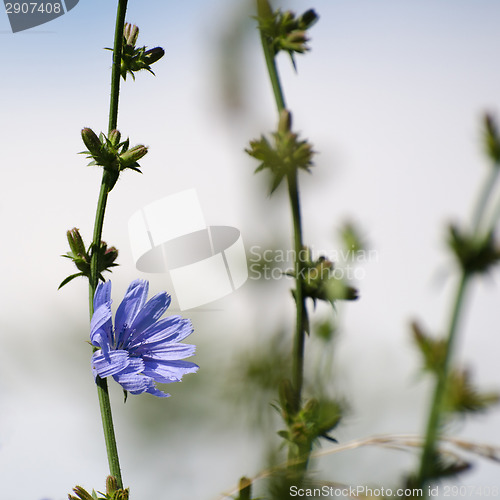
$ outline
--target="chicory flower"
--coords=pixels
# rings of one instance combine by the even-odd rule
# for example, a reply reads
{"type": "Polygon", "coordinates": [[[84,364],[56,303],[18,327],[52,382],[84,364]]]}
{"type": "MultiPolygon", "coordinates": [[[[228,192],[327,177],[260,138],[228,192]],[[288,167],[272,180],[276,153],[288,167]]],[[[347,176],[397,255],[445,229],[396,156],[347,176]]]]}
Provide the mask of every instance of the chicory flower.
{"type": "Polygon", "coordinates": [[[113,326],[111,307],[111,281],[99,283],[94,296],[94,312],[91,322],[90,340],[97,349],[92,356],[92,369],[94,376],[103,378],[111,376],[127,391],[134,395],[146,392],[159,397],[170,396],[156,388],[155,382],[166,383],[181,381],[183,374],[196,372],[199,368],[196,364],[182,360],[193,355],[196,346],[179,343],[193,332],[191,321],[178,316],[170,316],[160,319],[169,307],[172,298],[165,292],[159,293],[146,302],[149,286],[148,281],[136,280],[130,284],[123,300],[116,311],[114,327],[113,326]]]}

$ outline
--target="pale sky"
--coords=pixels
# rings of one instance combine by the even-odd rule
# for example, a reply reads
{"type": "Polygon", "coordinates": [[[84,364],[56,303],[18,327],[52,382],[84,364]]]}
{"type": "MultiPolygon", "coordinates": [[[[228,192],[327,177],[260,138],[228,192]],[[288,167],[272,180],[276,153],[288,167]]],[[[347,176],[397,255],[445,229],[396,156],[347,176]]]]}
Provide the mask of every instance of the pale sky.
{"type": "MultiPolygon", "coordinates": [[[[297,128],[319,151],[312,174],[300,176],[306,243],[318,249],[335,249],[334,231],[348,218],[357,221],[378,259],[363,266],[365,277],[359,284],[361,300],[342,309],[342,333],[336,357],[344,394],[351,400],[352,413],[339,430],[339,441],[385,432],[421,432],[429,387],[417,378],[418,358],[409,341],[409,321],[417,316],[432,331],[444,331],[453,287],[453,266],[444,249],[444,229],[450,220],[469,221],[475,197],[488,166],[480,147],[480,117],[485,110],[500,112],[499,3],[491,1],[320,1],[288,3],[297,12],[314,6],[321,18],[311,32],[311,54],[297,58],[299,74],[294,74],[285,56],[279,62],[287,100],[297,128]]],[[[81,1],[71,12],[51,23],[12,35],[6,15],[0,12],[0,52],[2,59],[0,134],[3,174],[0,190],[0,218],[4,239],[0,254],[3,264],[0,371],[0,466],[3,495],[10,500],[62,500],[76,483],[101,489],[107,466],[89,361],[87,289],[82,279],[57,292],[58,283],[73,269],[60,255],[67,251],[65,232],[76,225],[90,239],[101,173],[96,167],[86,167],[79,130],[86,125],[98,131],[107,128],[110,52],[101,49],[112,46],[115,2],[81,1]]],[[[181,2],[130,1],[128,20],[140,25],[139,44],[164,46],[167,56],[154,68],[157,77],[142,73],[123,87],[118,127],[136,143],[146,143],[151,151],[143,161],[143,176],[126,171],[110,196],[103,238],[120,249],[120,266],[112,275],[115,306],[131,280],[139,277],[151,279],[154,292],[164,289],[169,280],[135,271],[126,230],[129,216],[147,203],[184,189],[196,188],[209,224],[237,226],[246,245],[288,244],[290,220],[284,191],[270,198],[261,179],[251,174],[257,165],[242,152],[249,140],[274,129],[276,118],[254,22],[234,19],[245,10],[230,0],[181,2]],[[241,114],[232,116],[224,106],[220,56],[226,35],[238,23],[247,27],[237,69],[244,81],[241,114]]],[[[175,496],[156,497],[211,499],[246,474],[258,473],[261,448],[243,424],[217,424],[219,405],[217,387],[224,374],[218,363],[254,335],[250,328],[275,324],[284,316],[292,317],[287,281],[257,296],[250,284],[205,311],[191,311],[201,369],[197,375],[208,389],[188,424],[177,435],[175,415],[198,399],[188,382],[170,391],[175,396],[164,402],[142,395],[123,406],[119,389],[112,389],[125,478],[136,498],[149,498],[168,481],[175,496]],[[149,421],[141,411],[168,419],[156,437],[137,431],[149,421]]],[[[498,363],[499,273],[472,287],[457,357],[471,365],[481,387],[500,388],[498,363]]],[[[372,451],[335,461],[335,480],[348,483],[395,483],[403,472],[397,451],[387,457],[387,470],[372,469],[379,456],[372,451]]],[[[496,410],[456,427],[462,437],[499,445],[500,413],[496,410]]],[[[498,486],[498,469],[478,460],[477,469],[461,479],[466,484],[498,486]]]]}

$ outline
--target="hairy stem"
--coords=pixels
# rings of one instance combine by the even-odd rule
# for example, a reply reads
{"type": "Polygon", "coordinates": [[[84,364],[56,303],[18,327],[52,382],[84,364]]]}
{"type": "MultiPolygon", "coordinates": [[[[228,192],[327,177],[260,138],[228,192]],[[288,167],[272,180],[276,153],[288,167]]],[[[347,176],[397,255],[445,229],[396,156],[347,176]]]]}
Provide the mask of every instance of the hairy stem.
{"type": "MultiPolygon", "coordinates": [[[[296,324],[293,348],[292,373],[292,383],[294,391],[294,409],[297,413],[300,408],[302,395],[304,362],[305,332],[304,328],[305,300],[303,295],[302,272],[303,264],[301,260],[303,252],[300,200],[298,186],[297,171],[295,170],[287,175],[288,191],[292,214],[294,250],[295,257],[294,261],[295,281],[296,324]]],[[[267,68],[273,91],[277,108],[279,115],[285,108],[285,101],[275,59],[275,52],[266,36],[261,29],[260,33],[262,46],[267,68]]],[[[293,467],[296,472],[300,472],[300,476],[307,465],[310,448],[306,452],[300,451],[298,458],[293,444],[289,450],[289,459],[296,462],[297,458],[301,459],[301,465],[293,467]]],[[[258,17],[262,19],[269,15],[267,2],[257,0],[257,7],[258,17]]]]}
{"type": "MultiPolygon", "coordinates": [[[[114,430],[107,380],[97,377],[96,382],[101,415],[110,472],[117,480],[117,486],[121,489],[123,485],[114,430]]],[[[111,82],[111,92],[108,133],[117,127],[121,60],[121,55],[123,40],[123,34],[127,4],[127,0],[118,0],[113,55],[113,60],[111,82]]],[[[107,199],[109,191],[108,177],[104,170],[98,201],[93,235],[91,265],[91,276],[89,282],[89,308],[91,318],[93,314],[93,299],[99,279],[98,250],[100,246],[107,199]]]]}

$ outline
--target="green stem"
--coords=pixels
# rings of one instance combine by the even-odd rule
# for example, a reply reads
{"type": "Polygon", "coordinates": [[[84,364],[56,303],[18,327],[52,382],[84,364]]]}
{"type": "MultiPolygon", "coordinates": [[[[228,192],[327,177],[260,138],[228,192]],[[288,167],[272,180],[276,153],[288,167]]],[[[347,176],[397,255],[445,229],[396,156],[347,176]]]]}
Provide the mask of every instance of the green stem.
{"type": "MultiPolygon", "coordinates": [[[[447,346],[442,368],[439,372],[427,426],[423,450],[418,474],[416,487],[423,488],[428,481],[432,478],[432,474],[435,463],[437,442],[439,438],[439,428],[441,423],[442,403],[445,396],[447,382],[450,370],[450,362],[453,352],[460,313],[463,307],[464,296],[470,279],[470,274],[462,268],[460,281],[456,293],[447,336],[447,346]]],[[[500,170],[498,165],[493,165],[489,175],[481,189],[473,216],[472,229],[474,237],[479,235],[487,206],[493,192],[494,187],[499,177],[500,170]]]]}
{"type": "Polygon", "coordinates": [[[488,202],[494,189],[496,183],[499,177],[500,171],[500,165],[494,164],[491,169],[488,177],[486,181],[483,185],[482,191],[479,196],[474,215],[472,223],[475,232],[475,236],[478,236],[480,229],[481,222],[483,218],[486,208],[488,202]]]}
{"type": "Polygon", "coordinates": [[[125,19],[128,0],[119,0],[116,18],[115,33],[113,53],[113,59],[111,83],[111,93],[109,119],[108,132],[117,128],[118,107],[119,99],[119,92],[121,72],[121,59],[125,19]]]}
{"type": "Polygon", "coordinates": [[[260,35],[267,68],[271,83],[278,111],[278,115],[286,107],[283,92],[281,87],[280,80],[277,68],[275,61],[275,55],[264,33],[261,31],[260,35]]]}
{"type": "Polygon", "coordinates": [[[434,394],[426,432],[420,467],[416,487],[424,488],[425,485],[432,476],[433,469],[435,464],[436,448],[437,442],[439,438],[439,429],[441,421],[442,402],[445,395],[450,366],[450,361],[452,356],[460,314],[462,310],[465,293],[469,279],[469,274],[462,270],[462,275],[457,289],[449,326],[447,334],[447,346],[442,368],[439,372],[434,394]]]}
{"type": "MultiPolygon", "coordinates": [[[[97,377],[96,382],[101,416],[107,452],[110,474],[116,478],[118,488],[122,489],[123,485],[114,430],[107,380],[97,377]]],[[[118,108],[120,81],[121,55],[123,39],[123,34],[127,4],[127,0],[119,0],[117,9],[111,82],[111,92],[108,133],[117,127],[118,108]]],[[[89,308],[91,318],[93,314],[93,299],[99,280],[98,250],[100,245],[106,206],[109,189],[108,177],[104,169],[97,207],[94,228],[92,247],[91,268],[91,274],[89,282],[89,308]]]]}
{"type": "MultiPolygon", "coordinates": [[[[294,404],[296,413],[300,410],[302,395],[304,363],[305,333],[304,327],[305,299],[303,294],[302,275],[303,264],[302,259],[303,249],[301,215],[297,171],[295,170],[287,175],[288,191],[292,214],[294,241],[295,260],[294,264],[295,276],[296,325],[293,348],[292,381],[295,399],[294,404]]],[[[276,64],[274,51],[267,36],[260,29],[261,42],[277,108],[279,115],[286,107],[279,75],[276,64]]],[[[295,477],[300,479],[307,466],[310,450],[309,446],[306,451],[302,450],[297,454],[292,444],[289,449],[289,460],[296,463],[300,461],[299,465],[294,465],[295,477]]],[[[259,19],[263,19],[270,14],[268,0],[257,0],[257,10],[259,19]]]]}
{"type": "Polygon", "coordinates": [[[294,342],[292,373],[292,383],[295,390],[296,402],[295,400],[296,411],[300,408],[301,397],[303,384],[304,356],[305,339],[304,322],[305,300],[303,295],[302,278],[302,274],[303,264],[301,260],[303,249],[300,202],[297,180],[297,171],[295,170],[287,176],[289,197],[292,211],[294,238],[295,267],[296,275],[295,283],[296,315],[296,326],[294,342]]]}

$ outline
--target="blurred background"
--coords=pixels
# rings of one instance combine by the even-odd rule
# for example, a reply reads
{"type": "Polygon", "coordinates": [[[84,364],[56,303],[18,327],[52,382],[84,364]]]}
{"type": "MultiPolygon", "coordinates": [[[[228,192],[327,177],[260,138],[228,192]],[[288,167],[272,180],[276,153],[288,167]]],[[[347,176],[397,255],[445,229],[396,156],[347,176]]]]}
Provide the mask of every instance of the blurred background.
{"type": "MultiPolygon", "coordinates": [[[[283,0],[280,6],[300,13],[313,6],[321,18],[311,32],[311,54],[297,58],[297,75],[284,54],[279,60],[286,98],[294,116],[294,128],[310,139],[318,152],[312,174],[300,177],[306,243],[316,251],[332,255],[342,247],[337,232],[347,220],[356,222],[371,254],[365,262],[356,262],[359,301],[338,305],[336,340],[325,347],[316,336],[308,343],[307,366],[325,366],[325,390],[346,402],[347,413],[334,435],[340,443],[381,433],[422,433],[431,386],[419,372],[420,358],[411,341],[409,322],[417,317],[433,334],[445,331],[456,273],[445,246],[445,229],[450,221],[468,221],[479,186],[489,166],[480,148],[480,118],[485,110],[498,111],[500,103],[499,29],[500,4],[486,0],[357,1],[317,0],[313,3],[283,0]]],[[[76,226],[90,241],[101,175],[100,168],[86,166],[79,130],[86,125],[98,132],[107,128],[111,54],[116,2],[82,1],[70,12],[51,23],[12,35],[6,14],[0,14],[0,51],[2,59],[0,134],[2,161],[0,204],[2,285],[0,319],[0,497],[12,500],[63,500],[75,484],[102,490],[108,469],[97,400],[89,362],[88,289],[84,280],[75,280],[58,292],[58,285],[74,268],[61,256],[67,249],[66,230],[76,226]]],[[[139,45],[164,46],[167,56],[154,66],[156,78],[144,72],[122,85],[119,128],[132,144],[145,143],[151,150],[142,163],[143,176],[127,170],[110,195],[102,239],[120,249],[119,266],[112,274],[114,305],[118,305],[130,281],[138,277],[150,279],[152,294],[169,287],[168,276],[136,272],[129,247],[127,221],[134,212],[153,201],[185,189],[196,187],[208,224],[236,226],[241,231],[249,257],[267,248],[290,248],[290,217],[284,189],[271,196],[264,177],[252,175],[257,164],[243,152],[249,140],[275,129],[276,115],[254,19],[253,2],[226,0],[175,2],[130,0],[127,20],[140,26],[139,45]]],[[[231,489],[242,475],[255,475],[266,466],[271,448],[279,446],[277,416],[270,406],[277,394],[264,391],[254,376],[267,361],[272,370],[274,349],[288,350],[294,315],[288,278],[261,281],[251,278],[242,288],[220,301],[183,313],[193,321],[199,373],[167,388],[173,396],[166,401],[144,395],[123,401],[121,389],[111,382],[111,395],[124,480],[135,498],[210,500],[231,489]]],[[[475,381],[484,389],[499,389],[499,273],[472,285],[457,347],[457,361],[471,366],[475,381]]],[[[324,457],[313,465],[322,477],[345,484],[396,487],[405,473],[414,470],[417,455],[367,448],[324,457]]],[[[455,423],[449,432],[466,439],[499,445],[499,410],[455,423]]],[[[477,458],[473,470],[459,477],[459,484],[499,486],[499,467],[477,458]]],[[[331,309],[319,306],[315,317],[319,322],[332,317],[331,309]]]]}

